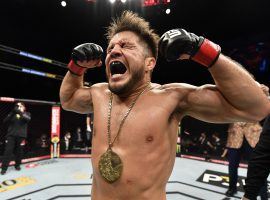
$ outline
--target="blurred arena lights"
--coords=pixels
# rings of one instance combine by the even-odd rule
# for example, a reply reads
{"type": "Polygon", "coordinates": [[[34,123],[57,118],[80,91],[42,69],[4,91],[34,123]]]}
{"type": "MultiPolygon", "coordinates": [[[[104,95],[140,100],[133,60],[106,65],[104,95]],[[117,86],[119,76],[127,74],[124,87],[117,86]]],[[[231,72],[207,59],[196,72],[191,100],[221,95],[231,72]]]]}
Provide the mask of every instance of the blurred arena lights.
{"type": "Polygon", "coordinates": [[[171,13],[171,9],[169,8],[167,8],[165,12],[167,13],[165,14],[170,14],[171,13]]]}
{"type": "Polygon", "coordinates": [[[170,0],[143,0],[142,2],[142,6],[145,7],[154,6],[161,5],[165,5],[170,3],[170,0]]]}
{"type": "Polygon", "coordinates": [[[114,4],[112,3],[119,2],[126,3],[128,1],[126,0],[109,0],[110,2],[110,3],[114,4]]]}
{"type": "MultiPolygon", "coordinates": [[[[158,6],[167,5],[171,3],[171,0],[129,0],[133,2],[137,2],[143,7],[149,7],[158,6]]],[[[128,0],[106,0],[112,4],[117,3],[123,3],[123,4],[127,3],[128,0]]],[[[98,0],[85,0],[86,2],[97,3],[98,3],[98,0]]]]}
{"type": "Polygon", "coordinates": [[[62,7],[66,7],[67,4],[66,1],[61,1],[61,5],[62,7]]]}

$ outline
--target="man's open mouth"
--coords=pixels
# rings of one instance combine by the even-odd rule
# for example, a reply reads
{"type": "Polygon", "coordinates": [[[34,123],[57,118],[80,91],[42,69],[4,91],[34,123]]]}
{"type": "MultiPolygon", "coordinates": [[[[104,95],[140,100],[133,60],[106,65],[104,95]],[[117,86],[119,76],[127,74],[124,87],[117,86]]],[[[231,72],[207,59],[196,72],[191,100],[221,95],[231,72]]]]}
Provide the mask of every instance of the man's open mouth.
{"type": "Polygon", "coordinates": [[[127,70],[126,66],[122,63],[119,61],[113,61],[110,65],[110,69],[111,75],[112,77],[116,75],[120,75],[124,74],[127,70]]]}

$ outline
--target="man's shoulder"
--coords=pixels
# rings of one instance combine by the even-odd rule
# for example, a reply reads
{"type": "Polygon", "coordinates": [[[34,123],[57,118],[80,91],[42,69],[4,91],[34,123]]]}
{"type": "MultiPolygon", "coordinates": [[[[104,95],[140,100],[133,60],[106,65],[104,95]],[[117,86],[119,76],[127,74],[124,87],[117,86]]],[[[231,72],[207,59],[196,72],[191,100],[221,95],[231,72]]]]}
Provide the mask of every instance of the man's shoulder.
{"type": "Polygon", "coordinates": [[[102,82],[104,83],[98,83],[94,84],[90,87],[92,92],[106,92],[104,91],[108,90],[108,83],[102,82]]]}
{"type": "Polygon", "coordinates": [[[183,83],[170,83],[168,84],[164,84],[162,85],[156,84],[154,88],[154,91],[158,91],[167,93],[171,93],[182,94],[189,91],[194,90],[198,87],[189,84],[183,83]]]}
{"type": "Polygon", "coordinates": [[[169,103],[175,102],[177,104],[184,99],[185,99],[186,95],[188,95],[191,90],[192,92],[192,88],[196,88],[197,87],[193,86],[183,83],[172,83],[168,84],[164,84],[162,85],[156,84],[154,88],[153,85],[151,90],[153,95],[162,99],[162,101],[166,100],[169,103]]]}
{"type": "Polygon", "coordinates": [[[104,82],[100,83],[98,83],[91,85],[91,88],[98,89],[103,89],[108,88],[108,83],[104,82]]]}
{"type": "Polygon", "coordinates": [[[98,84],[93,84],[91,87],[91,94],[93,98],[100,98],[104,96],[107,96],[108,92],[109,94],[108,83],[96,83],[98,84]]]}
{"type": "Polygon", "coordinates": [[[191,88],[195,88],[195,86],[190,84],[184,83],[170,83],[166,84],[160,85],[160,88],[163,89],[184,89],[191,88]]]}

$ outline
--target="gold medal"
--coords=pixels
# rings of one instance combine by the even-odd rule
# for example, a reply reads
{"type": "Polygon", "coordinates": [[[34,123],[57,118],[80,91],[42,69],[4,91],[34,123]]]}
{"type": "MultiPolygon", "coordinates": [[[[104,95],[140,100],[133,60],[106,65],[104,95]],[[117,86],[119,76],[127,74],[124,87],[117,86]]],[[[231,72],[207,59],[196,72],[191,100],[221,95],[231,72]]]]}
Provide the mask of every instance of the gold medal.
{"type": "Polygon", "coordinates": [[[101,175],[107,182],[112,183],[119,179],[122,173],[123,167],[123,165],[120,157],[114,152],[113,152],[111,148],[108,148],[106,152],[105,153],[101,155],[99,162],[99,170],[101,175]]]}

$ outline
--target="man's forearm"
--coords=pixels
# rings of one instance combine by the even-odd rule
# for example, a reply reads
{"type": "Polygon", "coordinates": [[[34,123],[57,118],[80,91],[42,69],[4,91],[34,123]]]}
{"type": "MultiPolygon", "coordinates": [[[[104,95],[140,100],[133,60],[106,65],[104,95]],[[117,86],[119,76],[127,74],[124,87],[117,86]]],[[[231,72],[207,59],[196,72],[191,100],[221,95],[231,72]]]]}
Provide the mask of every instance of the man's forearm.
{"type": "Polygon", "coordinates": [[[102,65],[101,57],[102,58],[103,51],[102,47],[96,44],[92,43],[85,43],[75,47],[72,51],[71,56],[72,58],[68,65],[69,70],[65,76],[62,82],[60,90],[60,100],[63,108],[69,109],[72,107],[72,111],[82,112],[86,110],[91,100],[91,96],[89,92],[85,92],[83,85],[83,76],[87,69],[102,65]]]}
{"type": "MultiPolygon", "coordinates": [[[[208,68],[214,79],[218,89],[232,107],[231,109],[235,108],[239,112],[238,116],[242,115],[247,117],[250,121],[259,121],[267,115],[270,111],[270,105],[260,88],[249,74],[248,72],[235,62],[221,54],[220,55],[221,50],[220,46],[201,36],[198,36],[183,29],[172,29],[163,34],[159,42],[159,48],[160,54],[164,56],[169,61],[186,59],[190,59],[208,68]]],[[[239,121],[239,118],[235,119],[239,121]]]]}
{"type": "Polygon", "coordinates": [[[242,110],[248,111],[254,118],[254,120],[260,120],[267,115],[270,111],[270,106],[266,96],[252,77],[242,66],[224,55],[220,55],[219,59],[217,61],[209,70],[213,77],[217,87],[231,105],[237,109],[242,110]]]}
{"type": "Polygon", "coordinates": [[[78,89],[83,87],[83,76],[79,76],[75,75],[68,71],[63,80],[60,89],[60,98],[61,104],[63,104],[67,103],[71,99],[73,95],[78,89]]]}

